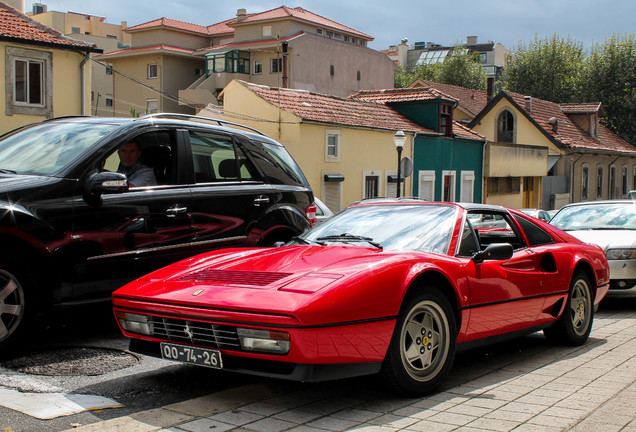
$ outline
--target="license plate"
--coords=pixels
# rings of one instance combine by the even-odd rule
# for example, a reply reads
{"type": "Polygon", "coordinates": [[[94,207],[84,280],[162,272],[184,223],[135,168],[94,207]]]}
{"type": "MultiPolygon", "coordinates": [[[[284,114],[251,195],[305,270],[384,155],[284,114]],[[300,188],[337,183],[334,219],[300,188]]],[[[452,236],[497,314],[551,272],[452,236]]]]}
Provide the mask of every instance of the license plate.
{"type": "Polygon", "coordinates": [[[223,366],[221,352],[217,350],[199,348],[183,345],[161,342],[161,354],[163,359],[176,361],[213,368],[221,369],[223,366]]]}

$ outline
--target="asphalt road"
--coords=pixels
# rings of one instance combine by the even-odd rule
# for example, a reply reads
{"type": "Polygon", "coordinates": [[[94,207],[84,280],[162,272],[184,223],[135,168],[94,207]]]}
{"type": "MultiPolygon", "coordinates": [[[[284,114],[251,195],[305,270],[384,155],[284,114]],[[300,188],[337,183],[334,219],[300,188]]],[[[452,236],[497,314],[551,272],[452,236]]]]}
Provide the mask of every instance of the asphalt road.
{"type": "MultiPolygon", "coordinates": [[[[98,395],[113,399],[124,407],[83,413],[43,420],[0,406],[0,430],[7,432],[53,432],[66,430],[75,426],[123,416],[253,383],[266,381],[281,388],[318,387],[326,393],[341,385],[353,386],[373,392],[377,387],[372,378],[366,377],[338,382],[314,384],[291,383],[221,372],[209,369],[172,363],[148,357],[135,357],[126,352],[127,339],[120,335],[109,308],[95,308],[81,313],[65,314],[57,319],[24,353],[16,353],[13,359],[0,362],[0,389],[13,389],[32,394],[56,392],[98,395]],[[88,354],[73,366],[79,369],[68,373],[63,367],[74,360],[64,358],[64,352],[75,354],[83,348],[88,354]],[[64,375],[39,375],[53,371],[64,375]],[[100,374],[100,369],[111,369],[106,374],[100,374]]],[[[535,334],[509,342],[459,354],[454,367],[457,377],[470,375],[471,365],[508,358],[512,361],[520,361],[534,353],[550,348],[542,338],[535,334]]],[[[623,292],[613,292],[603,301],[595,319],[601,321],[623,310],[636,310],[636,289],[623,292]]],[[[447,385],[455,385],[452,371],[447,385]]],[[[393,398],[379,392],[378,397],[393,398]]]]}

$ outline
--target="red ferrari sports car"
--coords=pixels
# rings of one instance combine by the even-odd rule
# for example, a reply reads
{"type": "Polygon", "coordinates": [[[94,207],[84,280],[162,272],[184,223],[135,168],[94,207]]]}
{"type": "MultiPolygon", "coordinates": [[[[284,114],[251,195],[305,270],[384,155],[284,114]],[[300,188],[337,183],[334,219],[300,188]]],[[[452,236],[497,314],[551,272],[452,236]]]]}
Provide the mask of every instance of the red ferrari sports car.
{"type": "Polygon", "coordinates": [[[317,381],[377,373],[393,389],[403,394],[418,395],[433,391],[448,373],[458,350],[542,330],[548,340],[571,345],[584,344],[591,330],[595,308],[606,294],[609,286],[608,265],[603,251],[596,245],[586,244],[548,224],[511,209],[491,205],[444,203],[385,199],[360,202],[281,247],[229,249],[202,254],[155,271],[117,290],[113,295],[114,312],[122,332],[131,339],[131,351],[186,363],[245,373],[303,381],[317,381]]]}

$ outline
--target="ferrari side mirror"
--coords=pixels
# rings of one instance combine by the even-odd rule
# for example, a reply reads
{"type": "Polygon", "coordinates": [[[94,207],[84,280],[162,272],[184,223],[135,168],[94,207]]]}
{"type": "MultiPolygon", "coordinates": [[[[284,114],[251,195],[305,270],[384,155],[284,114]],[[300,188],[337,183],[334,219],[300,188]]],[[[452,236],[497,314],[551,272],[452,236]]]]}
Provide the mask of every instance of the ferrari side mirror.
{"type": "Polygon", "coordinates": [[[486,260],[503,260],[510,259],[513,255],[513,248],[511,244],[507,243],[494,243],[487,246],[485,250],[477,252],[473,255],[472,260],[476,263],[480,263],[486,260]]]}

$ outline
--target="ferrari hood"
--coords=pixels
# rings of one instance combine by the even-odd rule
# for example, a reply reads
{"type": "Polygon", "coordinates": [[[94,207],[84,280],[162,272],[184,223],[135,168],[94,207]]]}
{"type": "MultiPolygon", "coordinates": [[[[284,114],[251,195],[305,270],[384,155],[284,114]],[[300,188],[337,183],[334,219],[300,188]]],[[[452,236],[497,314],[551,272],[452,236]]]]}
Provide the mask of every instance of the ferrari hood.
{"type": "Polygon", "coordinates": [[[636,231],[626,230],[576,230],[572,231],[567,231],[568,233],[582,241],[598,245],[605,251],[610,248],[636,248],[636,231]]]}

